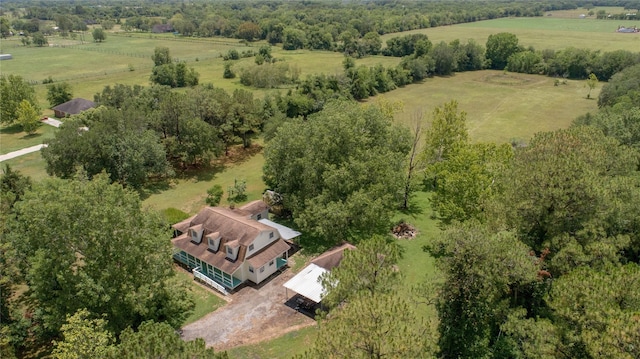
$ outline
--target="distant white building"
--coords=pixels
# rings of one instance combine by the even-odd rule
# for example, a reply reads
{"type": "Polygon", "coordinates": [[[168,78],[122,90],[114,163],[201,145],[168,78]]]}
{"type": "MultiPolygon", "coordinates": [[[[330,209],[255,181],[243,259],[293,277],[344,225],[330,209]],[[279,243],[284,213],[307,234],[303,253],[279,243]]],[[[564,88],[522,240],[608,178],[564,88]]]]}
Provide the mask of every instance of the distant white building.
{"type": "Polygon", "coordinates": [[[8,60],[12,59],[12,55],[10,54],[0,54],[0,60],[8,60]]]}

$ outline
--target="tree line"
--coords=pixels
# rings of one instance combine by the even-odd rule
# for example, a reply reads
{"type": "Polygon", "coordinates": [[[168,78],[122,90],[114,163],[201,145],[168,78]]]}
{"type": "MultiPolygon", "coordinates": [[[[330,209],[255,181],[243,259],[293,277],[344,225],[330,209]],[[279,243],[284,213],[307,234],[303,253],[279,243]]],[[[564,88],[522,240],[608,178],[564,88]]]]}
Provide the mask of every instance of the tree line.
{"type": "MultiPolygon", "coordinates": [[[[458,110],[455,100],[433,110],[431,126],[423,131],[421,155],[412,167],[410,139],[422,136],[405,136],[398,154],[376,157],[385,150],[377,148],[367,160],[349,156],[350,151],[322,152],[316,141],[347,147],[352,136],[361,139],[372,134],[342,117],[351,111],[350,105],[333,103],[319,113],[332,130],[326,133],[304,130],[319,121],[317,117],[283,126],[265,149],[265,183],[282,195],[281,205],[292,211],[296,224],[329,243],[344,239],[358,243],[358,249],[346,252],[343,264],[324,278],[328,313],[319,317],[319,334],[303,358],[351,357],[528,358],[636,358],[640,353],[639,291],[640,273],[640,129],[637,73],[640,65],[635,65],[612,77],[602,90],[615,98],[596,113],[578,117],[570,128],[536,134],[526,147],[469,142],[465,113],[458,110]],[[389,239],[390,217],[382,215],[401,205],[402,182],[410,168],[418,169],[413,175],[415,185],[431,192],[432,209],[443,230],[424,249],[436,258],[443,279],[412,289],[397,288],[403,274],[393,268],[399,257],[397,240],[389,239]],[[397,159],[402,159],[402,175],[385,181],[385,192],[370,195],[371,177],[358,176],[358,169],[365,168],[398,175],[397,159]],[[375,214],[385,225],[356,221],[363,207],[387,210],[375,214]],[[305,169],[306,161],[294,160],[302,153],[312,154],[314,168],[322,170],[317,177],[305,169]],[[438,312],[438,323],[423,322],[419,314],[427,310],[432,304],[438,312]],[[285,152],[279,143],[288,138],[292,153],[285,152]],[[299,176],[291,179],[275,172],[276,167],[283,172],[299,176]],[[351,124],[338,128],[332,127],[332,120],[351,124]],[[360,205],[360,194],[369,199],[366,205],[360,205]],[[340,228],[341,236],[336,237],[335,228],[340,228]],[[319,196],[309,201],[307,194],[319,196]],[[347,228],[344,219],[353,220],[347,228]],[[320,216],[309,215],[316,209],[320,216]],[[353,170],[354,176],[343,175],[353,170]]],[[[368,106],[366,111],[389,111],[390,106],[368,106]]],[[[362,122],[373,116],[360,116],[362,122]]],[[[373,125],[364,128],[385,128],[373,125]]]]}

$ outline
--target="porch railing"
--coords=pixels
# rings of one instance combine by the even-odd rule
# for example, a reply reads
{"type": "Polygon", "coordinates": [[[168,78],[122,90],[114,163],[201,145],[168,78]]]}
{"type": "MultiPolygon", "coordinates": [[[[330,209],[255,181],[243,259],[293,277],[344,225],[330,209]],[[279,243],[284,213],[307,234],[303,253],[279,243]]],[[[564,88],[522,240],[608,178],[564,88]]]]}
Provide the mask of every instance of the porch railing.
{"type": "Polygon", "coordinates": [[[193,269],[193,273],[194,277],[200,280],[209,286],[217,290],[223,294],[228,296],[228,293],[224,286],[223,286],[207,276],[199,271],[200,267],[197,267],[193,269]]]}

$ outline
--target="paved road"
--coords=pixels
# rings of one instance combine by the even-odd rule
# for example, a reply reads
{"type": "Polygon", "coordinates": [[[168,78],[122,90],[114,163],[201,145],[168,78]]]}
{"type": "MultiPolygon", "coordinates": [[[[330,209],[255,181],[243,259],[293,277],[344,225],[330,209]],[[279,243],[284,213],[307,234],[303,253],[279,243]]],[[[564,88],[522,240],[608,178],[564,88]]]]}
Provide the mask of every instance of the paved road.
{"type": "Polygon", "coordinates": [[[11,152],[6,154],[0,155],[0,162],[11,159],[27,154],[39,151],[41,148],[46,147],[46,144],[41,144],[19,150],[11,152]]]}

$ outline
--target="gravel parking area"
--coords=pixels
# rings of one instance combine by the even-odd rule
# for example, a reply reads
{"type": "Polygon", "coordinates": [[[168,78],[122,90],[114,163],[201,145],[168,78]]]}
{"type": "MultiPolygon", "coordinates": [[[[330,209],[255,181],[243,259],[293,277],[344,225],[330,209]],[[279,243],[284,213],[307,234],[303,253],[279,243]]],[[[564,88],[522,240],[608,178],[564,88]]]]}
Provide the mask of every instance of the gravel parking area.
{"type": "MultiPolygon", "coordinates": [[[[182,337],[186,340],[192,340],[196,338],[203,338],[208,347],[214,347],[216,351],[226,350],[238,346],[256,343],[277,337],[291,331],[316,324],[314,320],[284,304],[287,300],[283,284],[294,275],[289,268],[273,277],[258,287],[246,286],[230,296],[231,302],[201,319],[182,328],[182,337]]],[[[295,293],[289,291],[288,296],[292,297],[295,293]]]]}

